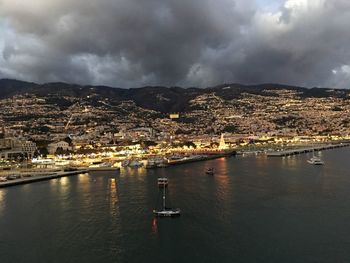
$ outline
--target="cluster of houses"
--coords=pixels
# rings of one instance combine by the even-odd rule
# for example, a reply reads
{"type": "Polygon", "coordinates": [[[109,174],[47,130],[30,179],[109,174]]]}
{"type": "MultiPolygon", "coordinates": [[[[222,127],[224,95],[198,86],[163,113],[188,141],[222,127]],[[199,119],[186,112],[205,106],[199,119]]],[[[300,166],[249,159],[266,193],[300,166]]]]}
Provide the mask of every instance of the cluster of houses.
{"type": "MultiPolygon", "coordinates": [[[[38,148],[35,142],[29,141],[24,139],[10,138],[2,138],[0,141],[0,159],[5,160],[14,160],[23,158],[28,159],[32,159],[38,151],[38,148]]],[[[49,143],[46,147],[48,154],[55,154],[58,150],[63,151],[69,151],[73,149],[68,142],[64,141],[59,141],[57,142],[49,143]]]]}

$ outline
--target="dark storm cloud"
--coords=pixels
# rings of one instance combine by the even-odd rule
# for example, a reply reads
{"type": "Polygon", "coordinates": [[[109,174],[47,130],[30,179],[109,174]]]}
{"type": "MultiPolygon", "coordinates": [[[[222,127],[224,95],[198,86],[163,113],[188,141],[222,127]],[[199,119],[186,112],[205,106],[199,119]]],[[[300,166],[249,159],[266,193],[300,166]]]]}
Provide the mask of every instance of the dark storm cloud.
{"type": "Polygon", "coordinates": [[[49,81],[61,81],[131,87],[146,85],[194,85],[207,86],[225,82],[257,83],[262,82],[276,82],[312,86],[316,85],[325,86],[346,87],[350,74],[349,66],[350,48],[347,44],[350,39],[347,28],[350,21],[350,6],[346,0],[291,0],[287,1],[221,0],[59,0],[0,0],[0,30],[3,37],[0,41],[0,77],[13,77],[42,82],[49,81]]]}

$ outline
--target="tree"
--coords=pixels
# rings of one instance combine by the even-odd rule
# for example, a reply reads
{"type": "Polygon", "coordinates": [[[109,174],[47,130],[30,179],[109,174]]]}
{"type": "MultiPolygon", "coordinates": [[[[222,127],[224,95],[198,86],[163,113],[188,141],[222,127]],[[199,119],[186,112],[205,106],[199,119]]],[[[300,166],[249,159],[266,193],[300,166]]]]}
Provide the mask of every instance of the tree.
{"type": "Polygon", "coordinates": [[[196,146],[193,142],[189,141],[187,141],[183,143],[183,146],[187,146],[188,148],[193,147],[191,148],[196,148],[196,146]]]}
{"type": "Polygon", "coordinates": [[[61,155],[65,154],[65,152],[62,147],[58,147],[56,150],[55,154],[57,155],[61,155]]]}
{"type": "Polygon", "coordinates": [[[45,157],[49,154],[47,148],[46,147],[42,147],[38,149],[40,155],[41,155],[45,157]]]}
{"type": "Polygon", "coordinates": [[[224,127],[223,132],[233,133],[237,132],[237,127],[233,125],[228,125],[224,127]]]}
{"type": "Polygon", "coordinates": [[[38,131],[45,134],[51,132],[51,130],[48,126],[44,125],[45,126],[40,126],[36,128],[38,131]]]}

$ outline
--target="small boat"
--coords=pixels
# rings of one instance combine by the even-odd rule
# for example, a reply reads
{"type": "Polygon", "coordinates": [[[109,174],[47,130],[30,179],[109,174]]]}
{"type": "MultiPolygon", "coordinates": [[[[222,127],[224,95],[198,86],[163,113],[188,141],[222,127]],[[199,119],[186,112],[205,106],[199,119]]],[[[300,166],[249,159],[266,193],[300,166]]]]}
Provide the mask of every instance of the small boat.
{"type": "Polygon", "coordinates": [[[153,214],[158,217],[175,217],[180,216],[181,212],[182,211],[178,208],[172,208],[166,207],[166,187],[163,187],[163,200],[162,209],[160,210],[155,209],[153,210],[153,214]]]}
{"type": "Polygon", "coordinates": [[[181,212],[180,209],[176,208],[177,209],[165,208],[164,209],[160,211],[154,210],[153,211],[154,215],[156,215],[158,217],[173,217],[180,216],[181,212]]]}
{"type": "Polygon", "coordinates": [[[147,163],[145,167],[146,169],[161,168],[167,167],[168,165],[165,161],[165,159],[161,158],[152,158],[147,160],[147,163]]]}
{"type": "Polygon", "coordinates": [[[206,174],[209,175],[214,175],[214,168],[209,168],[206,170],[206,174]]]}
{"type": "Polygon", "coordinates": [[[126,159],[122,161],[121,166],[123,167],[127,167],[129,165],[130,161],[127,159],[126,159]]]}
{"type": "Polygon", "coordinates": [[[157,183],[158,183],[158,187],[167,187],[168,183],[168,179],[166,178],[158,178],[157,183]]]}
{"type": "Polygon", "coordinates": [[[315,156],[310,159],[306,161],[310,164],[317,165],[322,165],[325,163],[318,157],[315,156]]]}
{"type": "Polygon", "coordinates": [[[13,175],[9,175],[5,178],[7,178],[7,180],[11,180],[20,179],[21,177],[21,175],[15,174],[11,174],[13,175]]]}
{"type": "Polygon", "coordinates": [[[143,166],[143,163],[140,161],[136,160],[132,160],[132,162],[131,160],[128,166],[132,168],[138,168],[143,166]]]}

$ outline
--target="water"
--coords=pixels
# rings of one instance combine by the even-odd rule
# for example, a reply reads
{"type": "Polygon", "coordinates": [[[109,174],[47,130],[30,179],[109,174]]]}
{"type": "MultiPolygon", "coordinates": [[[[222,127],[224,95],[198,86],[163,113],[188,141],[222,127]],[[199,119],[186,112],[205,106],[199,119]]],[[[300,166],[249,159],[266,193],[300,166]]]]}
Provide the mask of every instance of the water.
{"type": "Polygon", "coordinates": [[[349,262],[350,254],[350,177],[349,148],[324,151],[321,156],[327,165],[321,166],[308,165],[305,161],[312,155],[302,155],[283,158],[269,158],[262,156],[227,158],[182,165],[156,170],[127,170],[119,172],[107,172],[69,177],[8,188],[0,190],[0,262],[27,262],[194,262],[303,262],[349,262]],[[153,219],[152,212],[158,198],[157,178],[167,175],[169,179],[169,199],[174,207],[180,207],[183,213],[180,218],[170,218],[153,219]],[[215,167],[216,176],[205,175],[205,169],[215,167]]]}

